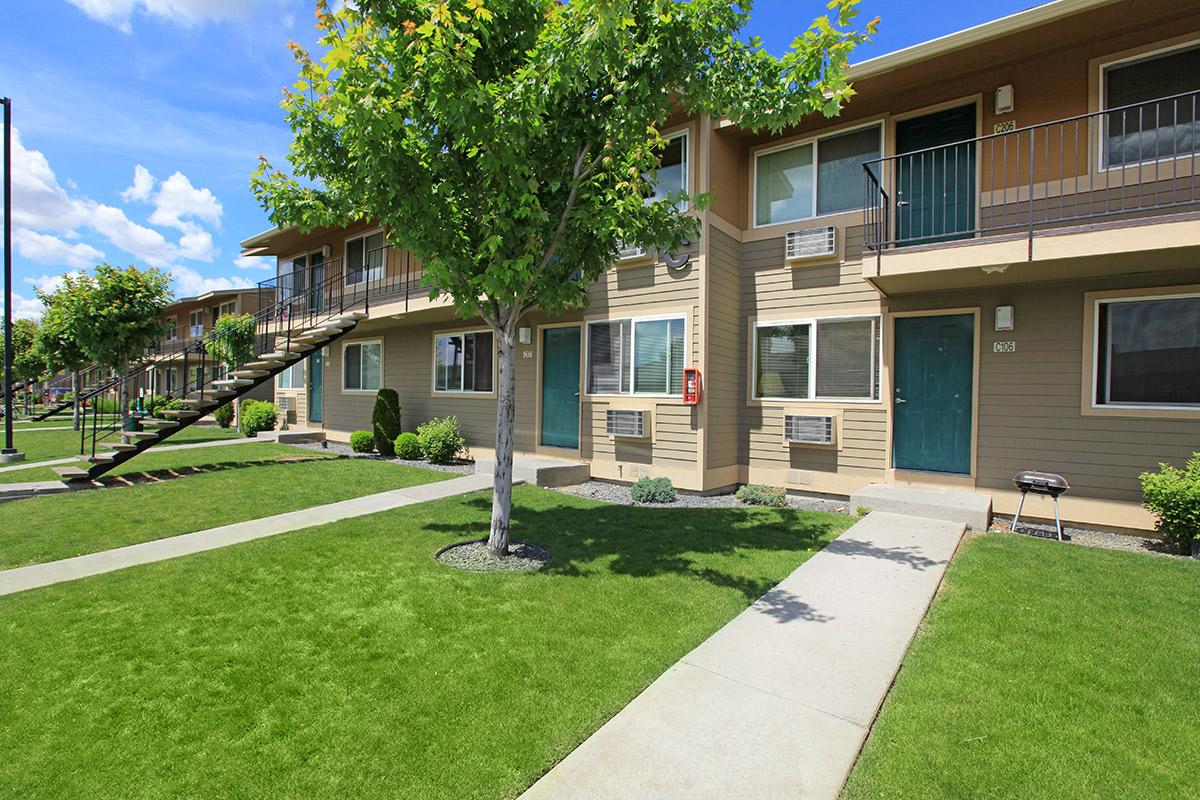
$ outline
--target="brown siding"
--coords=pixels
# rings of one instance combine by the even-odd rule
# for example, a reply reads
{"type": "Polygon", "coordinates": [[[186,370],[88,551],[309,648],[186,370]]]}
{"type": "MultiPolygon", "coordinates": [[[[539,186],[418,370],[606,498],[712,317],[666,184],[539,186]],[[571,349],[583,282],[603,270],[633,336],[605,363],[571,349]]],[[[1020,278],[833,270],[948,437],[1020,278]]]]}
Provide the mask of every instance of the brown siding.
{"type": "Polygon", "coordinates": [[[745,375],[744,325],[740,313],[739,290],[741,253],[742,247],[738,241],[715,228],[711,228],[709,247],[709,283],[707,291],[708,356],[705,361],[704,386],[708,417],[706,453],[707,468],[712,469],[739,464],[739,444],[745,434],[739,412],[746,398],[745,375]]]}

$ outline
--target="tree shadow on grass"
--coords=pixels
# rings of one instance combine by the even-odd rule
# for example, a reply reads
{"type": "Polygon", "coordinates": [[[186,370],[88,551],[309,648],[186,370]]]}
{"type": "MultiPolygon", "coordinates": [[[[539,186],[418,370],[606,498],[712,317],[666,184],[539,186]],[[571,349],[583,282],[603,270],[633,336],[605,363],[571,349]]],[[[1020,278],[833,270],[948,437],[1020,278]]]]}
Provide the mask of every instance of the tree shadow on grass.
{"type": "MultiPolygon", "coordinates": [[[[736,569],[737,558],[750,558],[748,550],[806,555],[821,549],[842,530],[831,515],[792,509],[704,509],[611,505],[583,507],[565,503],[541,508],[532,508],[519,502],[514,503],[510,538],[531,542],[548,550],[553,558],[540,572],[577,577],[606,573],[643,577],[673,574],[702,579],[714,585],[734,589],[753,602],[771,590],[777,581],[744,573],[736,569]],[[712,556],[735,560],[731,566],[713,566],[712,556]]],[[[763,599],[771,615],[781,619],[816,618],[820,615],[797,598],[780,595],[763,599]]],[[[491,509],[491,497],[478,496],[467,499],[466,504],[484,513],[491,509]]],[[[428,530],[464,534],[462,525],[434,523],[425,526],[428,530]]]]}

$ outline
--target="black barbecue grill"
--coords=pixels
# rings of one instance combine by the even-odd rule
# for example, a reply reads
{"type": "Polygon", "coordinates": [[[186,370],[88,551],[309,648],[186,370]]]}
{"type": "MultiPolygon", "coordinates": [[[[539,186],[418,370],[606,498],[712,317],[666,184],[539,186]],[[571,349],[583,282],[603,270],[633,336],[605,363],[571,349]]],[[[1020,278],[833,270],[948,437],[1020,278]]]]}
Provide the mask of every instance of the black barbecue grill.
{"type": "Polygon", "coordinates": [[[1017,532],[1020,517],[1026,495],[1030,492],[1051,496],[1054,503],[1057,537],[1060,542],[1063,538],[1062,528],[1059,510],[1058,497],[1066,492],[1069,488],[1068,483],[1064,477],[1056,474],[1036,471],[1021,471],[1013,478],[1013,482],[1021,492],[1021,499],[1012,526],[1013,531],[1017,532]]]}

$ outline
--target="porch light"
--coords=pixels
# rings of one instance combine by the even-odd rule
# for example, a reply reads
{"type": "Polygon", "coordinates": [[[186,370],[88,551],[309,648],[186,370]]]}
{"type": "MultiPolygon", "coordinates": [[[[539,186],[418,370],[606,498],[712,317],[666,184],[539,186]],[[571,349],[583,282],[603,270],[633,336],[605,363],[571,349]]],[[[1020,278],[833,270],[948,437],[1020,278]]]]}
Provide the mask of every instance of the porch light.
{"type": "Polygon", "coordinates": [[[1014,307],[1011,305],[1002,305],[995,308],[994,329],[997,331],[1011,331],[1014,327],[1014,307]]]}

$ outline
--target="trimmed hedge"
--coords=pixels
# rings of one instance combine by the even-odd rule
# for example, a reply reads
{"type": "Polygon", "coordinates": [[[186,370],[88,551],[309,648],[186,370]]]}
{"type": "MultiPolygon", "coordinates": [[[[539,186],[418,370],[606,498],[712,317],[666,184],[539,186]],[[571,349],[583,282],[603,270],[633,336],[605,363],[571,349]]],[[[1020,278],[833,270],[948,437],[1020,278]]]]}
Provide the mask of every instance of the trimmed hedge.
{"type": "Polygon", "coordinates": [[[401,431],[401,408],[398,394],[394,389],[382,388],[378,390],[373,410],[372,420],[374,441],[374,446],[380,454],[386,457],[392,457],[395,453],[395,447],[394,443],[401,431]]]}
{"type": "Polygon", "coordinates": [[[457,418],[452,416],[439,419],[433,419],[418,427],[417,433],[423,458],[435,464],[448,464],[453,462],[465,446],[465,439],[461,433],[457,418]]]}
{"type": "Polygon", "coordinates": [[[735,496],[738,501],[745,504],[780,508],[788,506],[786,491],[782,488],[758,484],[745,484],[738,489],[735,496]]]}
{"type": "Polygon", "coordinates": [[[239,411],[239,429],[243,436],[250,438],[256,437],[259,432],[274,430],[278,419],[278,408],[274,403],[249,399],[242,401],[239,411]]]}
{"type": "Polygon", "coordinates": [[[394,442],[394,450],[395,456],[405,460],[420,460],[422,456],[422,452],[419,438],[415,433],[409,432],[405,432],[398,435],[394,442]]]}
{"type": "Polygon", "coordinates": [[[360,453],[364,454],[371,453],[375,450],[375,437],[371,431],[362,430],[358,430],[351,433],[349,442],[352,450],[356,453],[360,453]]]}
{"type": "Polygon", "coordinates": [[[633,500],[638,503],[653,504],[661,504],[673,502],[676,498],[676,491],[670,479],[665,477],[656,478],[642,477],[631,488],[631,495],[633,500]]]}

